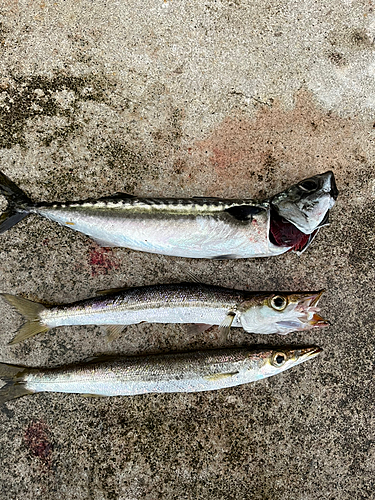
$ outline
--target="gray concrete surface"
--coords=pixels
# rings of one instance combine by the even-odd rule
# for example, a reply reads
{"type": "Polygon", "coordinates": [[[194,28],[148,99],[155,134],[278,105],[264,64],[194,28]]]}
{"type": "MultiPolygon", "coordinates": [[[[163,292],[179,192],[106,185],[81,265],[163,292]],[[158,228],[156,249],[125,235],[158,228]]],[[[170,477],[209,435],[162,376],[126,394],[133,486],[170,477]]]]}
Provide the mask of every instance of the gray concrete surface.
{"type": "MultiPolygon", "coordinates": [[[[35,200],[68,200],[102,196],[123,190],[140,195],[179,196],[268,196],[306,176],[331,169],[335,172],[341,195],[331,217],[332,225],[322,231],[307,254],[252,261],[194,261],[136,253],[124,249],[102,250],[84,236],[32,215],[0,238],[0,290],[46,301],[67,302],[93,295],[97,289],[184,280],[192,269],[206,283],[261,289],[327,288],[322,309],[333,325],[328,329],[284,337],[249,336],[237,330],[225,344],[214,329],[193,337],[184,326],[130,326],[110,350],[121,353],[153,352],[256,343],[321,345],[325,351],[318,359],[273,378],[240,388],[196,395],[158,395],[91,400],[77,395],[36,395],[11,402],[0,408],[0,499],[145,499],[358,500],[374,498],[375,447],[374,414],[374,251],[375,19],[372,1],[276,1],[254,2],[239,0],[112,2],[3,0],[0,5],[0,167],[35,200]]],[[[100,328],[61,328],[17,346],[7,346],[22,319],[1,302],[1,360],[46,367],[80,360],[109,348],[100,328]]]]}

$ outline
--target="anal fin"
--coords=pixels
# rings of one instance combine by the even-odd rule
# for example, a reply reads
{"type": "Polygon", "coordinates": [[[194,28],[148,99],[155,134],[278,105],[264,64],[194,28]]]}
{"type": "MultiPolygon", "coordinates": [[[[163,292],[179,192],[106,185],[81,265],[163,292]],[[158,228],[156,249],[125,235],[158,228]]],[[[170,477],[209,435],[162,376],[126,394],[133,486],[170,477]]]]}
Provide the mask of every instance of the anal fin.
{"type": "Polygon", "coordinates": [[[114,325],[104,325],[104,327],[107,333],[107,341],[110,342],[115,340],[119,338],[125,327],[124,325],[112,324],[114,325]]]}
{"type": "Polygon", "coordinates": [[[201,323],[197,323],[195,324],[189,324],[187,327],[187,333],[190,335],[198,334],[202,333],[212,327],[214,325],[201,323]]]}

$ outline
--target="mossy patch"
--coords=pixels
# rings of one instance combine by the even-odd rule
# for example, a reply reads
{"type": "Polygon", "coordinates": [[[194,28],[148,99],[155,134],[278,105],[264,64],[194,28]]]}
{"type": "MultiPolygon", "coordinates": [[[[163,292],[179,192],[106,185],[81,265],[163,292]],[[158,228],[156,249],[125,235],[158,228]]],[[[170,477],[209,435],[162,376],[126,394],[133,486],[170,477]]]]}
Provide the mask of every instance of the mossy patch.
{"type": "Polygon", "coordinates": [[[105,92],[110,84],[107,79],[94,75],[79,76],[79,77],[66,74],[57,74],[51,78],[44,76],[13,76],[11,81],[6,86],[0,94],[0,148],[10,148],[15,145],[26,146],[25,135],[25,130],[28,120],[38,117],[49,117],[58,116],[67,118],[68,124],[48,135],[43,138],[44,145],[49,145],[52,141],[61,137],[64,140],[76,131],[78,126],[74,118],[75,112],[80,102],[90,101],[105,102],[105,92]]]}

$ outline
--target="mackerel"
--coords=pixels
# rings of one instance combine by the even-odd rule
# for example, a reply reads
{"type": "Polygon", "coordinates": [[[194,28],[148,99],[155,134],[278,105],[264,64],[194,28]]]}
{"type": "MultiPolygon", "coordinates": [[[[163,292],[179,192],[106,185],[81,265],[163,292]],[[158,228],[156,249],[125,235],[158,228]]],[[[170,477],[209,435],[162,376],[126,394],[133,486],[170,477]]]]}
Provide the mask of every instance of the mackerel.
{"type": "Polygon", "coordinates": [[[9,205],[0,218],[0,233],[4,232],[31,213],[40,215],[67,227],[85,234],[104,247],[124,247],[140,251],[182,257],[220,259],[231,259],[274,256],[290,251],[301,253],[308,247],[321,227],[328,224],[328,215],[338,195],[333,173],[329,171],[304,180],[271,198],[259,202],[249,199],[193,198],[188,199],[158,198],[141,198],[122,193],[100,199],[61,203],[35,203],[4,174],[0,172],[0,193],[6,197],[9,205]]]}

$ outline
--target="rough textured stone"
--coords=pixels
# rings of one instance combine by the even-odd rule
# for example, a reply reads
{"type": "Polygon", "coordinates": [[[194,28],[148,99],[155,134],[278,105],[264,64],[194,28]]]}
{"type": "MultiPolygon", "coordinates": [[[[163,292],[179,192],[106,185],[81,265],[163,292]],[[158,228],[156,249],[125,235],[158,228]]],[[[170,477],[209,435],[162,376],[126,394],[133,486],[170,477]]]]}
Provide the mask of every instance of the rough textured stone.
{"type": "Polygon", "coordinates": [[[97,289],[186,280],[190,270],[207,283],[261,290],[327,288],[322,307],[332,326],[328,329],[283,337],[248,336],[239,328],[225,341],[215,329],[193,336],[185,326],[140,325],[128,328],[122,337],[109,346],[100,327],[60,328],[16,346],[7,346],[22,319],[2,302],[0,360],[36,366],[50,366],[78,361],[99,352],[140,353],[247,344],[317,344],[325,349],[319,358],[269,380],[235,389],[195,395],[158,395],[89,400],[78,395],[37,395],[9,402],[0,409],[0,498],[95,499],[222,499],[337,500],[373,498],[375,453],[373,368],[374,352],[374,201],[375,19],[371,1],[296,2],[227,0],[196,2],[173,1],[117,2],[4,0],[0,5],[0,164],[2,169],[35,200],[58,201],[104,196],[122,190],[138,195],[256,197],[270,196],[301,178],[332,168],[341,192],[328,228],[323,229],[307,253],[253,261],[197,261],[137,253],[123,249],[101,249],[86,237],[32,215],[0,237],[0,290],[50,302],[68,302],[93,295],[97,289]]]}

